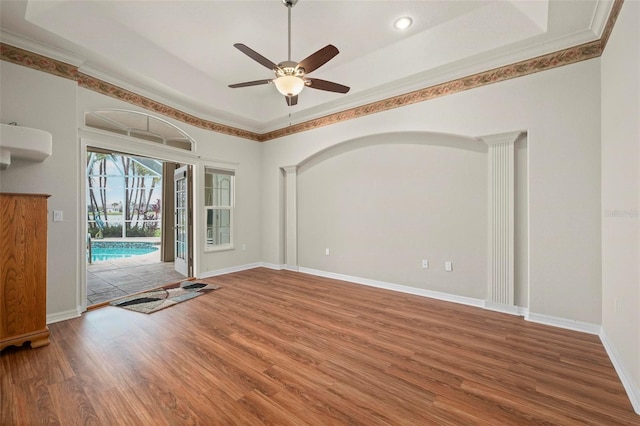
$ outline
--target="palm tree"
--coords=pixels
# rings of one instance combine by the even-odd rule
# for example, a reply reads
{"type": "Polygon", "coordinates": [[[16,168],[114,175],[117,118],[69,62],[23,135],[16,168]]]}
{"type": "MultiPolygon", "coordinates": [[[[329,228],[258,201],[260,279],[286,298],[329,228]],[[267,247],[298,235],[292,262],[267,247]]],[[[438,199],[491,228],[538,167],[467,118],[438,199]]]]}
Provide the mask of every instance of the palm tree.
{"type": "Polygon", "coordinates": [[[106,195],[106,186],[107,182],[106,169],[106,163],[109,156],[110,155],[90,152],[87,157],[87,173],[90,203],[94,222],[100,219],[100,212],[102,211],[104,215],[104,221],[107,222],[106,195]],[[99,205],[95,193],[95,164],[98,163],[98,188],[102,210],[99,205]]]}

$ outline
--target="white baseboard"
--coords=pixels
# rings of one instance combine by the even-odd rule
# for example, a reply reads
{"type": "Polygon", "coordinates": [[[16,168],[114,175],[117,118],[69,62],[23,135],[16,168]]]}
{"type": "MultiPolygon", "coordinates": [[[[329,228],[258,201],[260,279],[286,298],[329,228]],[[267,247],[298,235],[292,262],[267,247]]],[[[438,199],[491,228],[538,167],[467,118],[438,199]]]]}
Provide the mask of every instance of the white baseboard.
{"type": "Polygon", "coordinates": [[[522,316],[528,321],[575,331],[598,335],[601,331],[601,326],[594,324],[563,318],[541,314],[531,313],[528,308],[493,303],[485,300],[479,299],[422,289],[364,278],[300,267],[298,272],[329,278],[375,287],[446,301],[482,308],[499,312],[522,316]]]}
{"type": "Polygon", "coordinates": [[[458,303],[481,308],[484,306],[484,300],[450,294],[390,283],[386,282],[340,274],[317,270],[308,268],[300,267],[298,272],[335,279],[363,285],[391,290],[440,300],[458,303]]]}
{"type": "Polygon", "coordinates": [[[199,274],[197,278],[206,278],[213,277],[246,270],[262,267],[275,270],[287,270],[298,271],[297,267],[290,267],[287,265],[268,263],[270,262],[257,262],[248,264],[231,267],[223,268],[217,270],[207,271],[199,274]]]}
{"type": "Polygon", "coordinates": [[[275,264],[267,262],[260,262],[260,267],[263,267],[275,270],[281,270],[285,269],[285,265],[279,264],[275,264]]]}
{"type": "Polygon", "coordinates": [[[517,316],[523,316],[521,310],[527,308],[522,308],[518,306],[512,305],[508,305],[490,301],[486,300],[485,299],[483,308],[489,310],[497,312],[504,313],[517,316]]]}
{"type": "Polygon", "coordinates": [[[528,312],[524,317],[528,321],[575,331],[582,332],[595,335],[599,335],[601,331],[601,326],[594,324],[569,319],[541,314],[528,312]]]}
{"type": "Polygon", "coordinates": [[[621,358],[615,346],[611,343],[603,329],[600,330],[599,337],[623,385],[635,412],[640,415],[640,385],[635,383],[621,361],[621,358]]]}
{"type": "Polygon", "coordinates": [[[74,309],[47,315],[46,320],[46,324],[50,324],[66,320],[75,318],[80,317],[81,313],[79,309],[74,309]]]}
{"type": "Polygon", "coordinates": [[[258,261],[257,263],[253,263],[249,264],[235,266],[231,267],[223,268],[217,270],[209,271],[199,274],[196,278],[206,278],[213,277],[246,270],[253,269],[264,265],[258,261]]]}

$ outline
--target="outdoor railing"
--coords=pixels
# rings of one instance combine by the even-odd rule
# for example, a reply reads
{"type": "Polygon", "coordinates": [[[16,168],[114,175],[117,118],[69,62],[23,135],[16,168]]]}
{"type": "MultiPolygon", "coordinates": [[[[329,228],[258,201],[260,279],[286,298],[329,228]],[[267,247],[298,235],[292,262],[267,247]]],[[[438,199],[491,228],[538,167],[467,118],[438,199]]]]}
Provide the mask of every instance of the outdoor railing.
{"type": "Polygon", "coordinates": [[[87,241],[88,259],[88,263],[91,264],[92,262],[92,238],[90,233],[87,233],[87,241]]]}

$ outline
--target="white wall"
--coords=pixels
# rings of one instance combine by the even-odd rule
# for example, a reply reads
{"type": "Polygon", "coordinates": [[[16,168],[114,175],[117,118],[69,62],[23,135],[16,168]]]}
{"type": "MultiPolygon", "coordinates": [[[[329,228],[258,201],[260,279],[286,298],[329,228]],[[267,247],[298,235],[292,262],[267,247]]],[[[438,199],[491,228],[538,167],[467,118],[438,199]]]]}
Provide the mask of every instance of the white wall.
{"type": "Polygon", "coordinates": [[[475,137],[524,130],[528,131],[529,213],[529,308],[531,312],[595,324],[601,323],[600,182],[600,61],[595,59],[503,82],[281,138],[264,143],[263,178],[263,261],[282,265],[280,167],[300,164],[307,158],[329,147],[351,139],[391,132],[435,132],[475,137]]]}
{"type": "Polygon", "coordinates": [[[602,295],[603,329],[607,338],[619,355],[618,359],[627,373],[635,392],[635,409],[640,414],[640,118],[640,26],[640,3],[633,1],[625,1],[602,59],[602,266],[603,291],[602,295]]]}
{"type": "Polygon", "coordinates": [[[78,196],[76,192],[79,163],[76,112],[76,82],[6,62],[0,60],[0,74],[2,81],[0,88],[0,119],[2,123],[16,122],[22,126],[45,130],[53,135],[53,155],[41,163],[13,160],[8,169],[0,172],[0,191],[7,192],[43,193],[52,195],[48,201],[48,247],[47,286],[47,314],[76,313],[76,284],[78,280],[78,196]],[[63,210],[64,222],[52,222],[52,210],[63,210]]]}
{"type": "Polygon", "coordinates": [[[486,298],[487,254],[487,192],[488,146],[481,141],[447,135],[413,132],[378,135],[340,144],[304,163],[298,170],[298,266],[481,299],[486,298]],[[455,273],[445,272],[444,261],[453,261],[455,273]],[[428,270],[421,267],[422,258],[430,262],[428,270]],[[325,255],[325,248],[330,248],[330,256],[325,255]]]}

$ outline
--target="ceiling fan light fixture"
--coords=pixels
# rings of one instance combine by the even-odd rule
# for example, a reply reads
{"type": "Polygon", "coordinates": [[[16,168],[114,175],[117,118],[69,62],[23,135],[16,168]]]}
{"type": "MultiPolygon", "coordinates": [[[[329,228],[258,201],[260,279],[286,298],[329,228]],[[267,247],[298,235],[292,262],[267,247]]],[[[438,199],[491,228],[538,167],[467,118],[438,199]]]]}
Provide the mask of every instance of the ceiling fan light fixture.
{"type": "Polygon", "coordinates": [[[405,30],[409,28],[412,24],[412,22],[413,22],[411,18],[407,16],[403,17],[401,17],[395,20],[394,24],[394,28],[395,28],[399,30],[405,30]]]}
{"type": "Polygon", "coordinates": [[[273,83],[280,94],[284,95],[288,106],[297,106],[298,96],[306,85],[313,89],[345,94],[351,89],[347,86],[324,80],[312,78],[306,78],[306,74],[310,73],[323,65],[337,55],[339,51],[336,47],[330,44],[312,54],[299,62],[291,61],[291,9],[299,0],[281,0],[288,10],[288,60],[276,64],[242,43],[234,43],[236,48],[252,59],[275,73],[275,78],[251,81],[229,85],[230,88],[236,88],[268,84],[273,83]]]}
{"type": "Polygon", "coordinates": [[[292,75],[285,75],[277,77],[275,80],[274,78],[274,83],[277,89],[282,95],[290,97],[296,96],[301,92],[305,85],[304,80],[300,77],[292,75]]]}

